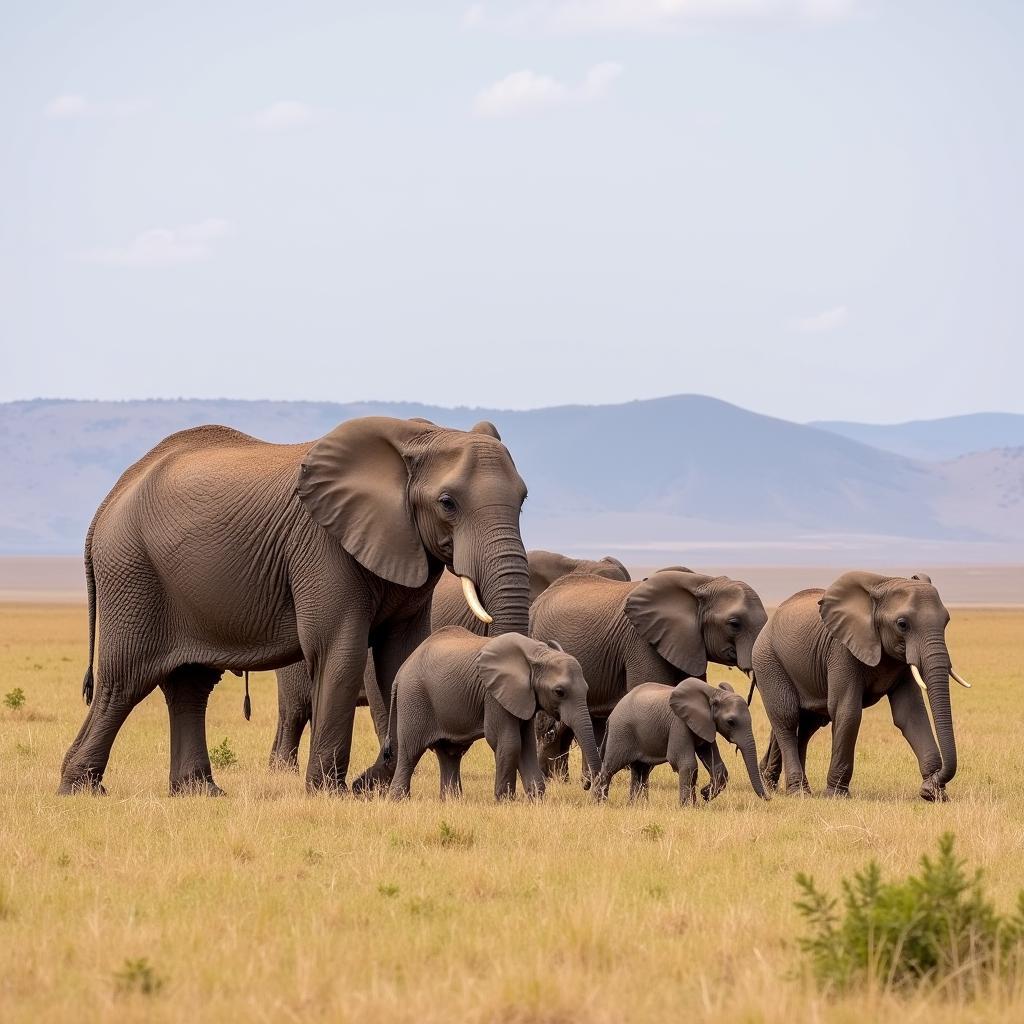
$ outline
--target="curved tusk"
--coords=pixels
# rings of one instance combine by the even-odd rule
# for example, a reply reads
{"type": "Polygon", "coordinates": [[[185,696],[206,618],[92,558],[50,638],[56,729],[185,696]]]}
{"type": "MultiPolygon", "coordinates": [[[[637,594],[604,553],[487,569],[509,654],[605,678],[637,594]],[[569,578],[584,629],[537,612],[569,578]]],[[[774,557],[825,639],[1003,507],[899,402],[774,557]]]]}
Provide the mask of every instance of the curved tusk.
{"type": "Polygon", "coordinates": [[[950,672],[951,677],[960,685],[965,688],[972,688],[972,685],[964,679],[951,667],[950,672]]]}
{"type": "Polygon", "coordinates": [[[917,666],[911,663],[910,668],[914,679],[920,687],[922,691],[927,692],[927,687],[923,678],[917,666]]]}
{"type": "Polygon", "coordinates": [[[488,625],[493,623],[493,619],[484,608],[479,598],[473,581],[468,576],[460,576],[464,596],[468,606],[478,620],[488,625]]]}

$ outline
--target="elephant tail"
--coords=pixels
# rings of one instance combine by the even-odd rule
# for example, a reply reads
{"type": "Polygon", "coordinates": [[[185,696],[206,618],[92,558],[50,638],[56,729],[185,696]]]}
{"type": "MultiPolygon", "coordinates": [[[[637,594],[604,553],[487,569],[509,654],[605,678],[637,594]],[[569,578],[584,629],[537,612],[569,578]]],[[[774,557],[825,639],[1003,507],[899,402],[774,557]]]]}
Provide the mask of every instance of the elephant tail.
{"type": "Polygon", "coordinates": [[[91,705],[94,694],[94,667],[96,616],[96,587],[92,553],[92,545],[93,533],[96,519],[94,518],[89,528],[86,539],[84,551],[84,561],[86,577],[88,604],[89,654],[88,666],[83,680],[82,691],[83,697],[87,706],[91,705]]]}
{"type": "Polygon", "coordinates": [[[605,731],[598,749],[602,763],[604,762],[608,743],[608,735],[610,730],[606,727],[605,731]]]}
{"type": "Polygon", "coordinates": [[[383,758],[386,763],[390,762],[392,758],[394,729],[397,723],[396,714],[396,709],[398,682],[397,678],[392,681],[390,702],[389,707],[387,731],[381,749],[381,753],[383,758]]]}
{"type": "Polygon", "coordinates": [[[752,669],[749,674],[750,682],[750,687],[746,703],[747,703],[748,708],[751,704],[756,686],[756,680],[754,671],[752,669]]]}

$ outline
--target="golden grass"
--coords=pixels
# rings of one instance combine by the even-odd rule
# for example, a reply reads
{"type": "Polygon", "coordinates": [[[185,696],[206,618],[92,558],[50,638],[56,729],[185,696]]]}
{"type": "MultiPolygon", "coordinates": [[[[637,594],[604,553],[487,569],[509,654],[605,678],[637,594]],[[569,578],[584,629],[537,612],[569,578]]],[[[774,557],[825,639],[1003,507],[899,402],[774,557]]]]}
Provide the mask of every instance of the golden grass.
{"type": "MultiPolygon", "coordinates": [[[[167,798],[168,733],[159,691],[135,711],[115,747],[106,780],[110,798],[55,797],[60,759],[80,724],[86,629],[83,607],[0,606],[0,696],[19,685],[28,699],[21,712],[0,708],[0,1018],[3,1022],[136,1020],[377,1021],[615,1022],[634,1021],[977,1021],[1024,1019],[1024,992],[998,990],[969,1005],[867,992],[837,1000],[820,995],[799,969],[793,873],[805,869],[835,891],[839,879],[875,856],[886,874],[906,874],[946,829],[956,831],[959,852],[984,869],[999,907],[1007,910],[1024,881],[1022,611],[957,611],[949,631],[957,662],[977,685],[954,693],[962,765],[946,806],[928,806],[916,798],[919,781],[912,754],[881,705],[865,714],[852,801],[755,799],[730,752],[732,782],[724,795],[704,809],[679,810],[674,777],[666,767],[655,770],[648,806],[624,807],[625,778],[616,779],[610,806],[594,807],[576,783],[552,786],[543,806],[493,804],[491,751],[478,743],[465,762],[466,797],[459,803],[438,803],[436,765],[428,754],[414,780],[414,798],[403,805],[306,796],[298,776],[272,774],[265,768],[277,705],[271,676],[253,677],[254,720],[241,719],[242,681],[228,676],[213,694],[209,728],[211,745],[227,737],[240,762],[217,776],[228,798],[167,798]],[[127,961],[146,957],[161,984],[154,993],[124,992],[118,978],[127,961]]],[[[354,766],[369,764],[376,748],[366,711],[360,711],[354,766]]],[[[829,746],[825,732],[812,744],[811,783],[820,789],[829,746]]],[[[763,709],[754,701],[762,748],[766,731],[763,709]]]]}

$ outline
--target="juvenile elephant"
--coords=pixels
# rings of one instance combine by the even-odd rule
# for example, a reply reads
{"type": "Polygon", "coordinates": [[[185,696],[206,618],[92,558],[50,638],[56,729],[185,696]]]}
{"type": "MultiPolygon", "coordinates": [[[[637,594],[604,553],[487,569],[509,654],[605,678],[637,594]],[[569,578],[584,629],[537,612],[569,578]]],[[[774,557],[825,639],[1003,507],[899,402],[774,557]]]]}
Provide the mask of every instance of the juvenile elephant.
{"type": "MultiPolygon", "coordinates": [[[[399,671],[392,689],[390,720],[396,727],[397,764],[389,795],[395,799],[408,796],[412,773],[426,749],[435,751],[440,765],[442,797],[461,794],[460,761],[474,741],[485,737],[496,757],[495,799],[514,798],[518,771],[527,796],[538,799],[544,792],[544,780],[537,760],[533,719],[539,707],[556,718],[571,721],[594,772],[600,764],[587,704],[587,685],[577,661],[556,648],[512,632],[496,638],[481,637],[458,626],[442,628],[421,644],[399,671]]],[[[391,746],[390,734],[384,746],[391,746]]]]}
{"type": "Polygon", "coordinates": [[[437,427],[425,421],[370,417],[347,421],[314,443],[271,445],[226,427],[205,426],[171,435],[124,473],[98,510],[88,532],[85,553],[90,625],[90,662],[83,686],[87,702],[97,695],[62,765],[60,792],[99,791],[113,741],[133,707],[158,685],[166,697],[170,720],[171,792],[199,789],[216,794],[206,743],[205,718],[209,693],[224,671],[272,669],[303,659],[313,680],[311,743],[307,788],[344,790],[350,755],[353,718],[368,646],[373,647],[378,683],[388,697],[396,669],[429,632],[430,596],[445,566],[466,579],[466,597],[489,608],[494,634],[527,629],[530,581],[518,524],[526,489],[508,452],[486,424],[471,433],[437,427]],[[98,672],[93,671],[97,613],[100,633],[98,672]]]}
{"type": "MultiPolygon", "coordinates": [[[[578,660],[589,685],[590,710],[600,738],[605,720],[628,690],[644,682],[676,683],[686,676],[704,677],[709,661],[750,670],[753,643],[768,617],[758,596],[746,583],[725,577],[714,577],[680,569],[666,569],[641,582],[616,582],[589,576],[568,576],[554,584],[535,602],[531,610],[531,635],[540,640],[557,642],[578,660]]],[[[538,736],[538,752],[542,765],[553,763],[565,754],[572,737],[551,729],[538,736]]]]}
{"type": "Polygon", "coordinates": [[[768,784],[774,787],[784,766],[787,792],[810,792],[805,771],[807,745],[812,735],[825,724],[832,722],[832,753],[825,792],[831,796],[848,796],[862,711],[888,696],[893,720],[915,752],[923,780],[919,796],[928,801],[947,800],[945,785],[956,775],[957,755],[950,704],[949,676],[968,686],[952,669],[944,634],[950,617],[928,575],[920,574],[907,578],[848,571],[827,588],[801,591],[781,604],[754,645],[754,675],[774,733],[762,767],[768,784]],[[935,725],[934,735],[921,692],[927,695],[935,725]]]}
{"type": "MultiPolygon", "coordinates": [[[[304,662],[277,670],[279,715],[277,729],[270,756],[270,766],[298,770],[298,751],[303,731],[310,720],[312,709],[312,684],[304,662]]],[[[610,556],[597,560],[579,559],[553,552],[537,549],[527,552],[531,603],[556,580],[571,573],[588,573],[611,579],[630,581],[629,572],[621,562],[610,556]]],[[[431,632],[456,624],[479,635],[487,635],[489,627],[467,604],[462,581],[458,576],[446,572],[441,575],[433,592],[431,611],[431,632]]],[[[387,730],[388,704],[382,698],[376,680],[371,650],[366,666],[363,689],[359,698],[360,705],[369,705],[379,742],[383,742],[387,730]]],[[[560,724],[544,715],[545,728],[560,729],[560,724]]]]}
{"type": "Polygon", "coordinates": [[[609,717],[603,747],[602,765],[594,789],[596,798],[605,800],[612,777],[628,764],[631,772],[630,802],[646,794],[647,781],[653,767],[666,762],[678,773],[680,805],[696,803],[697,757],[708,767],[712,782],[703,792],[705,799],[711,799],[724,788],[727,778],[716,748],[716,734],[720,733],[740,750],[754,791],[761,798],[768,799],[760,775],[750,713],[746,701],[724,682],[715,687],[699,679],[687,678],[673,688],[660,683],[647,683],[630,690],[615,707],[609,717]]]}

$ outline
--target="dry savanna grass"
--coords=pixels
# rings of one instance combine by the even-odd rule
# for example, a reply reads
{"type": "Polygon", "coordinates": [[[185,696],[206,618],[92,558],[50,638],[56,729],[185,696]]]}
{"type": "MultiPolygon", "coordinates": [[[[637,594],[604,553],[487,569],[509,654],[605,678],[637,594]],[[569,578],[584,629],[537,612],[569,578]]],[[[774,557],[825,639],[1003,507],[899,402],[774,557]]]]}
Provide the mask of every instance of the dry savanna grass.
{"type": "MultiPolygon", "coordinates": [[[[0,714],[0,1020],[67,1021],[237,1019],[259,1021],[405,1021],[586,1022],[690,1020],[757,1021],[1016,1021],[1024,1019],[1024,993],[1010,984],[966,1004],[923,993],[907,998],[870,990],[837,998],[818,991],[801,966],[794,873],[809,870],[827,889],[874,856],[888,877],[909,873],[945,830],[956,832],[959,852],[984,871],[999,909],[1009,909],[1024,881],[1022,718],[1024,611],[974,610],[954,612],[950,649],[976,688],[953,693],[962,765],[945,806],[919,802],[916,764],[883,705],[865,713],[852,801],[784,798],[758,803],[730,751],[731,787],[706,808],[680,810],[670,769],[656,769],[647,806],[625,807],[625,778],[617,779],[610,806],[594,807],[576,783],[552,786],[543,805],[494,805],[491,751],[478,743],[465,763],[466,796],[461,802],[438,803],[436,765],[428,755],[414,779],[414,797],[406,805],[306,796],[298,776],[269,772],[265,766],[277,709],[273,678],[254,676],[254,719],[243,721],[241,680],[228,676],[213,694],[209,725],[211,746],[226,738],[238,761],[217,776],[229,795],[221,799],[167,797],[168,731],[159,691],[136,710],[114,748],[104,798],[54,796],[60,762],[85,713],[80,696],[86,635],[85,608],[7,605],[0,608],[0,696],[20,686],[25,706],[0,714]]],[[[354,767],[369,763],[377,749],[365,711],[359,712],[354,767]]],[[[820,789],[830,744],[824,731],[812,744],[811,782],[820,789]]],[[[767,737],[763,708],[754,700],[759,744],[767,737]]]]}

